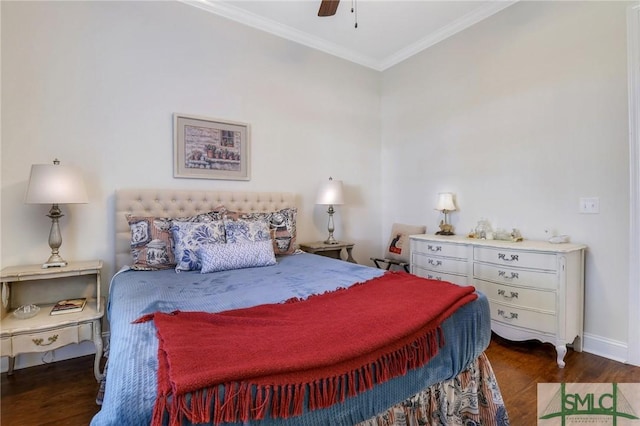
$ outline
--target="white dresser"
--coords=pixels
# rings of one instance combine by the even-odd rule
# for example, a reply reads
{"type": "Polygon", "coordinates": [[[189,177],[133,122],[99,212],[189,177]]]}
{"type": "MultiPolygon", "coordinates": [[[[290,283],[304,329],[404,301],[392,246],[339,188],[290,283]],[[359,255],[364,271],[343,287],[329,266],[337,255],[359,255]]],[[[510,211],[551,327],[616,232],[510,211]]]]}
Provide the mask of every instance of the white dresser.
{"type": "Polygon", "coordinates": [[[460,236],[414,235],[410,237],[411,263],[411,273],[432,279],[449,281],[459,285],[472,285],[487,295],[491,308],[492,330],[506,339],[519,341],[535,339],[553,344],[556,348],[558,366],[563,367],[568,344],[572,344],[575,351],[582,352],[584,291],[584,252],[587,246],[580,244],[552,244],[542,241],[531,241],[515,242],[491,240],[478,240],[460,236]]]}

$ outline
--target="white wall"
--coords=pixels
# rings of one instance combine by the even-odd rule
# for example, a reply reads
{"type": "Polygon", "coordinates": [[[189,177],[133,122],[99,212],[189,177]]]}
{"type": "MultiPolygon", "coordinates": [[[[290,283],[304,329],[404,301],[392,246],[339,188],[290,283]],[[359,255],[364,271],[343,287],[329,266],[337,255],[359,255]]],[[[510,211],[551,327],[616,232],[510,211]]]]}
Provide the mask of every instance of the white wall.
{"type": "Polygon", "coordinates": [[[327,238],[327,209],[314,205],[317,187],[330,176],[345,181],[347,205],[337,207],[335,237],[356,242],[354,256],[363,263],[382,249],[376,231],[380,226],[380,216],[368,213],[368,206],[380,206],[379,180],[380,168],[379,73],[176,2],[2,2],[2,265],[43,262],[50,252],[47,243],[50,221],[45,215],[49,207],[22,204],[31,164],[48,163],[56,157],[83,170],[88,187],[90,204],[63,207],[61,254],[68,259],[102,258],[106,262],[105,275],[110,278],[113,266],[113,192],[119,188],[178,188],[291,191],[300,194],[299,241],[327,238]],[[252,138],[252,179],[248,182],[173,178],[172,113],[185,113],[250,123],[252,138]]]}
{"type": "Polygon", "coordinates": [[[382,174],[384,207],[382,224],[396,219],[427,224],[431,232],[436,230],[441,216],[433,210],[438,192],[449,191],[456,193],[459,210],[450,216],[459,234],[470,232],[480,218],[488,218],[495,227],[520,229],[525,238],[544,239],[546,229],[570,235],[573,241],[587,244],[586,273],[585,332],[591,336],[591,350],[598,343],[623,344],[627,339],[629,188],[626,48],[626,2],[521,2],[384,72],[382,92],[382,174]],[[600,197],[600,215],[587,215],[578,213],[578,199],[587,196],[600,197]]]}

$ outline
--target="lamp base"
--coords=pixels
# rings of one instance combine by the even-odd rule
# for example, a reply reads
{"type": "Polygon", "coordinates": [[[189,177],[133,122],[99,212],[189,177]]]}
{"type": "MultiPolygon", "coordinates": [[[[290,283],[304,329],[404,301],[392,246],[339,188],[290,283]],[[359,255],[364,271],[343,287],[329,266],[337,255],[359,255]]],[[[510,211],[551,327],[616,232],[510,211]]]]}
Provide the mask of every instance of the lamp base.
{"type": "Polygon", "coordinates": [[[47,261],[43,264],[42,265],[42,269],[46,269],[52,267],[62,267],[67,266],[68,262],[62,258],[57,254],[52,254],[47,261]]]}
{"type": "Polygon", "coordinates": [[[453,226],[447,222],[446,209],[445,212],[445,219],[441,221],[439,227],[439,231],[434,234],[438,235],[442,235],[449,236],[454,235],[453,230],[453,226]]]}
{"type": "Polygon", "coordinates": [[[59,226],[59,219],[64,216],[59,208],[58,204],[53,204],[47,216],[52,220],[51,228],[48,242],[51,249],[51,254],[49,258],[42,266],[43,270],[50,267],[62,267],[67,266],[67,262],[59,255],[59,249],[62,243],[62,238],[59,226]]]}
{"type": "Polygon", "coordinates": [[[334,229],[334,224],[333,220],[334,208],[331,204],[328,208],[327,212],[329,216],[328,223],[328,230],[329,234],[328,238],[323,242],[326,244],[338,244],[339,242],[334,238],[333,234],[335,227],[334,229]]]}
{"type": "Polygon", "coordinates": [[[42,265],[42,269],[46,269],[52,267],[63,267],[67,266],[67,262],[65,261],[61,262],[47,262],[42,265]]]}

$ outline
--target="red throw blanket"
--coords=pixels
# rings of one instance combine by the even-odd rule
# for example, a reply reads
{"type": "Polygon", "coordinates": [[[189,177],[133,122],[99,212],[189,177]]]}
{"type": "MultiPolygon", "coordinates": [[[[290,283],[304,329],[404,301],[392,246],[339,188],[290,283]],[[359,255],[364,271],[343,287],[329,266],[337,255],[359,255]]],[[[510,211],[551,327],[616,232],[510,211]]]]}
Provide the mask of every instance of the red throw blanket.
{"type": "Polygon", "coordinates": [[[376,384],[403,375],[410,369],[425,365],[444,343],[440,324],[458,308],[476,298],[475,289],[417,277],[403,272],[389,272],[382,276],[348,288],[285,303],[264,305],[218,313],[191,312],[157,313],[142,317],[138,322],[154,319],[159,339],[158,393],[152,423],[160,426],[167,412],[170,425],[179,425],[184,417],[195,423],[218,423],[262,419],[269,411],[272,417],[287,418],[307,410],[327,407],[371,388],[376,384]],[[309,406],[303,409],[306,394],[309,406]]]}

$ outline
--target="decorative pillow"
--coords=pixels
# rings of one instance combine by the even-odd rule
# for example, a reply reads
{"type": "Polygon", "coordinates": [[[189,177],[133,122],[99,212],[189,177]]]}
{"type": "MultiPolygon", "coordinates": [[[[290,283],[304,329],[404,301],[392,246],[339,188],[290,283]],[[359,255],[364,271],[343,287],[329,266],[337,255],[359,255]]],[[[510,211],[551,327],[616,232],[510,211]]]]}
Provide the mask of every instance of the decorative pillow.
{"type": "Polygon", "coordinates": [[[196,216],[184,218],[177,218],[173,219],[183,222],[207,222],[220,221],[224,219],[225,212],[226,212],[225,208],[221,206],[212,211],[196,215],[196,216]]]}
{"type": "Polygon", "coordinates": [[[171,227],[174,243],[174,250],[176,262],[175,267],[176,271],[183,271],[198,270],[202,267],[198,254],[198,249],[201,245],[208,244],[225,243],[225,233],[224,222],[221,220],[214,220],[210,222],[186,222],[174,220],[171,227]]]}
{"type": "Polygon", "coordinates": [[[404,262],[409,262],[409,241],[408,236],[414,234],[422,234],[426,233],[426,226],[418,226],[394,223],[392,227],[391,235],[387,247],[387,251],[384,257],[404,262]]]}
{"type": "Polygon", "coordinates": [[[205,273],[236,269],[255,267],[270,266],[276,264],[273,246],[270,240],[259,241],[240,243],[214,244],[202,245],[199,250],[199,254],[202,261],[201,273],[205,273]]]}
{"type": "Polygon", "coordinates": [[[171,228],[173,219],[183,222],[211,222],[216,220],[222,221],[225,211],[222,205],[209,212],[192,216],[177,218],[125,215],[131,230],[131,252],[133,260],[132,269],[137,270],[153,270],[174,268],[176,264],[174,252],[174,243],[171,228]]]}
{"type": "Polygon", "coordinates": [[[133,260],[132,269],[137,270],[152,270],[169,269],[175,267],[175,259],[172,246],[172,239],[170,230],[171,226],[171,219],[167,218],[145,217],[138,217],[127,215],[127,220],[129,224],[131,232],[131,252],[133,260]]]}
{"type": "Polygon", "coordinates": [[[266,221],[269,225],[271,232],[271,238],[273,239],[274,251],[276,255],[282,255],[293,254],[296,250],[296,224],[297,208],[286,208],[275,212],[253,213],[244,213],[228,211],[224,213],[227,219],[261,220],[266,221]]]}
{"type": "Polygon", "coordinates": [[[271,241],[271,234],[268,223],[262,217],[254,220],[236,219],[238,220],[225,219],[224,224],[227,243],[241,243],[259,241],[271,241]]]}

